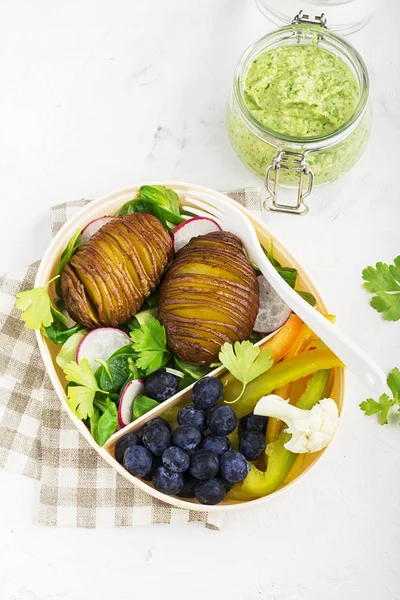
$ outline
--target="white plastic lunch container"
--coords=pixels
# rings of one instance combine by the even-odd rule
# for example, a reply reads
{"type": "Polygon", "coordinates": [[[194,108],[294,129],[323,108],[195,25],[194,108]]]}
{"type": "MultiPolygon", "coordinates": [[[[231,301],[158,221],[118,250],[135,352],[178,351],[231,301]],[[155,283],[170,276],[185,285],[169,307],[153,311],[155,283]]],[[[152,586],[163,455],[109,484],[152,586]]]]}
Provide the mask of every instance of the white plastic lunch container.
{"type": "MultiPolygon", "coordinates": [[[[61,403],[80,432],[97,453],[122,476],[147,493],[174,506],[210,512],[223,512],[263,503],[280,493],[295,481],[299,480],[320,458],[325,451],[299,456],[289,476],[281,488],[272,494],[256,500],[243,502],[227,499],[215,506],[202,505],[193,500],[187,500],[165,495],[156,490],[150,482],[146,482],[131,475],[114,459],[114,448],[117,441],[127,433],[141,430],[146,422],[189,400],[191,392],[191,386],[181,391],[126,427],[116,432],[103,447],[98,446],[83,422],[76,417],[68,406],[65,389],[67,383],[63,373],[55,361],[58,349],[41,331],[36,331],[39,347],[47,371],[61,403]]],[[[76,231],[83,228],[91,221],[102,216],[115,214],[124,203],[135,197],[144,182],[121,191],[93,201],[84,207],[69,221],[64,225],[53,239],[44,256],[39,267],[35,283],[36,287],[44,287],[55,274],[61,254],[76,231]]],[[[268,248],[269,240],[273,240],[274,254],[282,265],[295,267],[298,271],[298,289],[312,293],[317,301],[316,307],[324,314],[328,313],[326,306],[311,278],[261,220],[257,218],[247,209],[239,207],[252,223],[263,246],[268,248]]],[[[146,185],[163,185],[176,191],[182,204],[190,205],[190,200],[185,200],[186,196],[196,199],[202,193],[226,200],[226,196],[218,192],[196,185],[171,181],[165,182],[145,182],[146,185]]],[[[335,382],[330,396],[335,399],[341,414],[344,398],[344,368],[337,368],[335,372],[335,382]]],[[[225,369],[221,367],[210,374],[217,376],[225,373],[225,369]]],[[[49,286],[49,294],[54,294],[54,283],[49,286]]]]}

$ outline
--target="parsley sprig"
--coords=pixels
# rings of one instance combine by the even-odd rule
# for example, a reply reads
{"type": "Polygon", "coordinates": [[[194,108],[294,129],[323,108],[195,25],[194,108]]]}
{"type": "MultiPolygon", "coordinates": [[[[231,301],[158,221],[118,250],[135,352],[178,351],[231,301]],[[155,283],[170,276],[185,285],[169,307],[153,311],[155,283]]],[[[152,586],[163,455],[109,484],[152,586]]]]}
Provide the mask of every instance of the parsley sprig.
{"type": "Polygon", "coordinates": [[[133,330],[130,334],[134,351],[138,354],[135,364],[137,368],[143,371],[148,375],[165,365],[170,358],[170,354],[167,348],[166,332],[164,326],[154,317],[152,316],[137,329],[133,330]]]}
{"type": "Polygon", "coordinates": [[[398,321],[400,318],[400,255],[394,259],[394,264],[389,265],[381,262],[376,263],[375,267],[369,266],[363,270],[362,275],[364,282],[364,288],[373,295],[370,301],[370,305],[381,314],[385,320],[392,321],[398,321]]]}
{"type": "Polygon", "coordinates": [[[387,380],[387,384],[393,395],[392,399],[385,393],[381,395],[377,401],[374,399],[370,398],[364,401],[360,405],[360,407],[368,417],[375,414],[379,416],[379,420],[381,425],[387,424],[390,410],[395,406],[400,413],[400,371],[398,368],[394,368],[389,374],[387,380]]]}
{"type": "Polygon", "coordinates": [[[220,362],[229,370],[232,375],[242,383],[242,390],[239,396],[235,399],[229,402],[225,401],[227,403],[235,403],[241,398],[246,388],[247,384],[266,371],[272,366],[273,362],[270,351],[268,350],[261,351],[259,347],[254,346],[249,340],[241,342],[237,342],[233,345],[226,342],[221,348],[219,355],[220,362]]]}

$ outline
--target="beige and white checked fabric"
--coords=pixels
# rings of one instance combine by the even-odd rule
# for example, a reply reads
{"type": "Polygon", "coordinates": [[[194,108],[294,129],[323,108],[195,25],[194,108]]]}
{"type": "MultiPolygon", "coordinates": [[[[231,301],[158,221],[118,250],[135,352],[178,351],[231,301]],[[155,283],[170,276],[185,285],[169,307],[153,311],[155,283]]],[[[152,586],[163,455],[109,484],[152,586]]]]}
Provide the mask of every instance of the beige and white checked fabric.
{"type": "MultiPolygon", "coordinates": [[[[91,528],[139,525],[161,523],[165,524],[199,522],[209,529],[219,530],[222,522],[221,516],[193,510],[178,509],[157,500],[133,486],[104,461],[79,433],[62,407],[47,375],[37,346],[35,334],[24,326],[14,305],[16,293],[33,287],[39,261],[0,278],[0,466],[15,472],[40,480],[40,498],[38,522],[47,525],[91,528]]],[[[51,209],[51,226],[53,236],[69,218],[88,201],[82,200],[76,202],[60,204],[51,209]]],[[[257,211],[261,210],[259,189],[233,190],[229,195],[240,203],[257,211]]]]}

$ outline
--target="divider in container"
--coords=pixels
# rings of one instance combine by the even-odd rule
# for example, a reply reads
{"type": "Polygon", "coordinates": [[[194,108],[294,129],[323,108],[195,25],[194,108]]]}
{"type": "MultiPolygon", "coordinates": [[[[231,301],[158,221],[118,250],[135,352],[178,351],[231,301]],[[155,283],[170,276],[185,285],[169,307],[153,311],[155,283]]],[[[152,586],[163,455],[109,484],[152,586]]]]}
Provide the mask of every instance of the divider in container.
{"type": "MultiPolygon", "coordinates": [[[[125,435],[129,433],[134,433],[141,429],[147,422],[157,417],[161,416],[178,405],[183,405],[184,402],[190,402],[191,395],[191,391],[195,383],[194,383],[182,390],[167,400],[161,403],[156,407],[152,409],[144,415],[140,417],[116,432],[109,438],[103,447],[114,459],[114,452],[115,444],[125,435]]],[[[227,372],[226,367],[220,366],[209,373],[208,376],[217,377],[219,378],[227,372]]],[[[255,346],[261,346],[267,341],[276,335],[279,330],[278,329],[255,344],[255,346]]]]}

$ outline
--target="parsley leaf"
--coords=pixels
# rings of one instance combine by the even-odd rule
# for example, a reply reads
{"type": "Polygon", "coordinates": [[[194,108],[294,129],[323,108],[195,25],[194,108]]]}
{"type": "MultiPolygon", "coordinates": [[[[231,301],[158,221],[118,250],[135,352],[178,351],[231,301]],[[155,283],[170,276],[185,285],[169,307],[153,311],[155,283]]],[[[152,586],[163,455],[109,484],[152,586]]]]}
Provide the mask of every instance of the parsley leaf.
{"type": "Polygon", "coordinates": [[[233,345],[226,342],[221,348],[219,355],[220,362],[229,370],[231,374],[243,384],[241,394],[234,400],[228,403],[233,403],[239,400],[242,396],[248,383],[269,369],[273,365],[273,360],[271,354],[268,350],[261,352],[260,348],[254,346],[249,340],[242,342],[237,342],[233,345]]]}
{"type": "Polygon", "coordinates": [[[82,359],[79,365],[73,361],[63,367],[67,381],[77,384],[73,386],[68,386],[67,391],[67,402],[74,414],[80,419],[84,419],[90,417],[94,414],[94,408],[93,403],[96,392],[101,391],[98,386],[95,376],[92,371],[87,359],[82,359]]]}
{"type": "Polygon", "coordinates": [[[400,396],[400,371],[396,366],[389,374],[387,380],[388,386],[390,389],[394,397],[396,396],[400,396]]]}
{"type": "Polygon", "coordinates": [[[391,408],[396,405],[399,407],[398,409],[400,412],[400,371],[398,368],[394,368],[389,374],[387,378],[387,383],[393,395],[392,399],[385,393],[381,395],[378,401],[370,398],[362,402],[359,406],[367,416],[378,414],[381,425],[388,423],[388,415],[391,408]]]}
{"type": "Polygon", "coordinates": [[[17,293],[16,297],[17,299],[15,305],[18,310],[22,311],[21,318],[25,323],[26,327],[32,330],[50,326],[53,321],[52,306],[51,301],[46,288],[39,287],[17,293]]]}
{"type": "Polygon", "coordinates": [[[388,414],[390,410],[394,404],[394,400],[390,399],[387,394],[382,394],[380,397],[378,402],[371,398],[364,401],[360,404],[360,408],[364,411],[367,416],[370,416],[375,414],[379,414],[380,423],[383,425],[387,423],[388,418],[388,414]]]}
{"type": "Polygon", "coordinates": [[[365,282],[362,286],[369,292],[373,294],[369,304],[376,310],[382,314],[384,319],[390,321],[396,321],[400,319],[400,255],[394,259],[394,264],[389,265],[385,263],[378,262],[375,267],[369,266],[363,270],[362,275],[365,282]]]}
{"type": "Polygon", "coordinates": [[[141,327],[130,332],[132,342],[132,346],[138,357],[135,362],[137,368],[145,371],[147,375],[165,365],[170,358],[170,354],[166,347],[166,334],[164,326],[154,317],[150,317],[147,322],[142,324],[141,327]]]}

